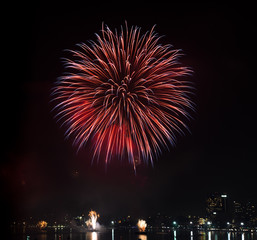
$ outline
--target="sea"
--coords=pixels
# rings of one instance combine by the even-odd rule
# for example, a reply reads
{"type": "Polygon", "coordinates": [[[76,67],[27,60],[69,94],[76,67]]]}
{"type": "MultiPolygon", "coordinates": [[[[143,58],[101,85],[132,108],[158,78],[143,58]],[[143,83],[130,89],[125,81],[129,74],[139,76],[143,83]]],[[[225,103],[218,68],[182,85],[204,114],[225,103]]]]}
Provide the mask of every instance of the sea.
{"type": "Polygon", "coordinates": [[[66,232],[49,232],[45,231],[34,233],[21,233],[11,234],[11,236],[4,239],[19,240],[257,240],[257,231],[236,232],[216,231],[200,231],[178,230],[173,230],[169,232],[149,232],[146,234],[142,234],[129,230],[112,229],[108,229],[104,231],[94,232],[72,232],[74,231],[66,232]]]}

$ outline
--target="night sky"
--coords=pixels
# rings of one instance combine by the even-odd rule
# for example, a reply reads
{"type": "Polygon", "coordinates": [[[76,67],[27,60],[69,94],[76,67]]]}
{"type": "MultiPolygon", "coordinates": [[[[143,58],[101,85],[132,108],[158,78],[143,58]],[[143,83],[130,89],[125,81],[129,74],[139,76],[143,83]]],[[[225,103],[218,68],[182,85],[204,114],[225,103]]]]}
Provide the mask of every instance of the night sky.
{"type": "Polygon", "coordinates": [[[166,4],[158,1],[142,4],[127,2],[118,4],[110,3],[83,4],[72,1],[72,5],[63,3],[38,3],[32,6],[23,4],[10,7],[4,28],[4,36],[5,44],[1,47],[8,51],[2,77],[3,110],[2,141],[4,145],[4,156],[1,161],[2,207],[8,216],[14,219],[19,217],[36,216],[47,213],[60,214],[64,212],[76,215],[94,208],[102,215],[149,215],[160,212],[175,216],[192,214],[203,215],[205,200],[210,192],[226,192],[231,199],[257,202],[256,145],[256,74],[256,28],[254,7],[250,5],[208,5],[166,4]],[[196,88],[194,98],[196,109],[189,124],[191,133],[185,131],[185,136],[178,136],[177,146],[165,152],[155,163],[155,167],[139,166],[136,177],[131,166],[117,162],[110,164],[106,170],[104,166],[95,164],[91,165],[89,147],[76,154],[76,148],[72,146],[72,139],[64,140],[64,130],[54,119],[50,94],[54,83],[64,70],[61,61],[61,57],[68,57],[63,49],[75,49],[75,44],[89,40],[96,40],[94,33],[99,33],[103,22],[113,29],[125,24],[126,19],[129,26],[136,25],[142,28],[142,32],[147,32],[155,23],[158,34],[163,36],[161,43],[170,43],[185,54],[181,59],[182,64],[192,67],[194,73],[190,78],[196,88]]]}

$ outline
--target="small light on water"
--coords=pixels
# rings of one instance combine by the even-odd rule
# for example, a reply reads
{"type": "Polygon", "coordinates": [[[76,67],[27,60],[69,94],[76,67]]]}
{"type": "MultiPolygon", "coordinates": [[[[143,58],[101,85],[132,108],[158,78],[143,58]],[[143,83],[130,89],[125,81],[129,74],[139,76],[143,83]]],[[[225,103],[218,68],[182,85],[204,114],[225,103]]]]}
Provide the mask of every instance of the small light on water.
{"type": "Polygon", "coordinates": [[[245,238],[245,234],[243,232],[242,234],[242,240],[246,239],[245,238]]]}
{"type": "Polygon", "coordinates": [[[228,240],[230,240],[230,232],[227,233],[228,237],[228,240]]]}
{"type": "Polygon", "coordinates": [[[208,235],[208,240],[211,240],[211,232],[209,230],[208,235]]]}
{"type": "Polygon", "coordinates": [[[112,240],[114,240],[114,229],[112,229],[112,240]]]}
{"type": "Polygon", "coordinates": [[[190,236],[191,236],[190,240],[193,240],[193,231],[190,231],[190,236]]]}

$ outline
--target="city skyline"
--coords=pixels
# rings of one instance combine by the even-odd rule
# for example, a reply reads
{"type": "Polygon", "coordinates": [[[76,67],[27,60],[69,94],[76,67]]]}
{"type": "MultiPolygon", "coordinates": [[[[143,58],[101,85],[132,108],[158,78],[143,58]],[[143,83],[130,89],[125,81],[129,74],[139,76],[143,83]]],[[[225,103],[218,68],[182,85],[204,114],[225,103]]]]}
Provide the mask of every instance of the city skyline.
{"type": "Polygon", "coordinates": [[[176,11],[172,11],[164,6],[140,5],[136,8],[130,6],[116,10],[109,4],[105,3],[100,8],[97,4],[73,6],[37,3],[29,8],[13,13],[14,22],[6,29],[9,37],[7,47],[12,52],[8,72],[12,74],[5,82],[9,97],[4,106],[5,119],[4,126],[8,131],[4,132],[4,157],[1,163],[2,209],[6,218],[37,216],[54,210],[58,215],[67,212],[74,214],[86,208],[95,209],[103,215],[144,215],[164,212],[170,215],[204,215],[206,198],[212,192],[222,192],[239,202],[257,202],[256,147],[256,117],[255,112],[257,100],[254,85],[256,76],[254,72],[256,59],[253,52],[256,47],[253,36],[255,36],[254,13],[250,6],[233,5],[187,4],[181,2],[173,5],[176,11]],[[183,49],[182,63],[193,68],[193,73],[190,78],[196,90],[193,99],[197,106],[189,124],[190,133],[178,137],[177,145],[164,151],[153,167],[142,164],[138,166],[136,175],[131,166],[125,162],[112,161],[107,167],[102,164],[91,163],[92,150],[89,145],[78,152],[72,145],[72,141],[64,138],[64,129],[57,124],[52,111],[51,93],[54,83],[64,70],[60,59],[67,56],[64,49],[72,49],[78,43],[96,39],[94,32],[98,33],[103,21],[112,29],[118,28],[126,22],[129,26],[136,25],[146,31],[156,24],[156,32],[163,36],[163,43],[171,43],[177,49],[183,49]]]}
{"type": "Polygon", "coordinates": [[[244,232],[252,233],[257,230],[257,219],[256,208],[253,204],[247,203],[244,207],[241,203],[233,201],[233,208],[227,201],[228,195],[223,193],[212,193],[206,200],[206,212],[205,216],[196,216],[192,215],[184,216],[172,216],[162,213],[157,213],[153,215],[143,216],[136,215],[120,216],[103,216],[98,211],[90,210],[88,214],[85,212],[78,215],[63,214],[62,216],[46,215],[39,217],[32,217],[14,220],[10,223],[10,227],[16,231],[24,230],[21,231],[29,233],[45,231],[46,229],[50,232],[54,230],[55,233],[72,232],[81,232],[94,231],[99,232],[114,229],[134,231],[137,233],[136,229],[138,228],[139,232],[154,233],[161,232],[166,234],[176,230],[183,231],[190,231],[192,233],[199,231],[203,231],[208,232],[212,231],[231,232],[233,233],[240,232],[240,234],[244,232]]]}
{"type": "MultiPolygon", "coordinates": [[[[167,212],[161,211],[150,214],[145,214],[135,213],[133,216],[130,212],[128,215],[119,215],[110,214],[105,216],[103,215],[100,217],[105,219],[104,221],[106,224],[106,219],[120,221],[116,219],[128,219],[126,218],[134,219],[141,218],[148,219],[154,216],[161,216],[166,217],[174,219],[169,221],[170,223],[174,220],[180,218],[195,219],[198,223],[199,219],[208,219],[208,221],[214,221],[219,218],[225,223],[233,221],[240,222],[245,222],[254,221],[253,225],[257,224],[257,207],[256,203],[249,201],[239,201],[233,198],[226,193],[214,192],[208,195],[205,200],[202,204],[202,208],[205,209],[203,213],[193,214],[189,213],[186,215],[167,214],[167,212]]],[[[84,218],[83,222],[85,223],[91,212],[96,213],[99,219],[100,215],[98,211],[98,213],[92,210],[92,208],[86,207],[80,211],[73,213],[66,211],[60,213],[56,213],[53,211],[50,213],[44,213],[39,216],[29,216],[17,219],[13,218],[12,221],[22,221],[34,219],[41,219],[53,221],[53,219],[65,220],[67,216],[71,217],[81,219],[80,215],[84,218]],[[86,213],[89,211],[89,214],[86,213]]]]}

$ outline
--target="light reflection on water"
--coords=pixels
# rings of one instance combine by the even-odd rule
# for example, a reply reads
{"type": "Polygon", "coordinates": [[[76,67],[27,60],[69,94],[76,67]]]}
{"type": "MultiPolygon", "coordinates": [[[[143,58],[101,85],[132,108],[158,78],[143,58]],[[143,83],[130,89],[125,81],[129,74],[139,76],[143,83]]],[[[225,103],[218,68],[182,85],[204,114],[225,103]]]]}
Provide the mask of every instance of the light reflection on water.
{"type": "Polygon", "coordinates": [[[112,229],[112,240],[114,240],[114,229],[112,229]]]}
{"type": "Polygon", "coordinates": [[[230,240],[231,240],[230,237],[231,233],[229,231],[227,234],[227,239],[230,240]]]}
{"type": "Polygon", "coordinates": [[[147,235],[144,235],[140,234],[139,236],[138,234],[138,239],[145,240],[147,240],[147,235]]]}
{"type": "Polygon", "coordinates": [[[211,232],[209,230],[208,235],[208,240],[211,240],[211,232]]]}
{"type": "Polygon", "coordinates": [[[243,232],[242,235],[242,240],[245,240],[245,236],[243,232]]]}
{"type": "Polygon", "coordinates": [[[86,236],[86,240],[97,240],[98,239],[98,235],[97,232],[93,232],[87,232],[86,236]],[[90,234],[90,233],[91,233],[91,237],[90,234]]]}
{"type": "Polygon", "coordinates": [[[73,232],[62,233],[58,232],[54,233],[46,233],[34,234],[30,235],[26,234],[15,237],[13,240],[75,240],[257,240],[257,232],[244,232],[246,233],[238,232],[229,232],[207,231],[209,232],[201,231],[185,231],[175,230],[168,233],[156,233],[150,232],[147,234],[137,234],[132,231],[125,231],[112,229],[101,232],[85,232],[81,233],[73,232]]]}
{"type": "Polygon", "coordinates": [[[190,236],[191,236],[190,240],[193,240],[193,231],[190,231],[190,236]]]}

